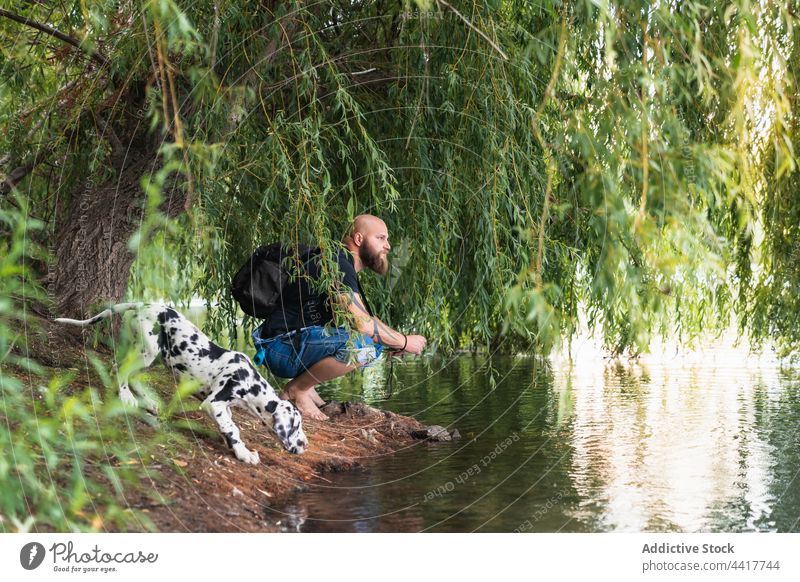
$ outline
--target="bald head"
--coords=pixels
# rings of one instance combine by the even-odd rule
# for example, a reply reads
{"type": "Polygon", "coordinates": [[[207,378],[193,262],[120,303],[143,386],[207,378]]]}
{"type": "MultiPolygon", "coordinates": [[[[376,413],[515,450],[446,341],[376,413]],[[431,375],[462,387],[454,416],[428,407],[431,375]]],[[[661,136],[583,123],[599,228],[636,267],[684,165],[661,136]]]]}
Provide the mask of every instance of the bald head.
{"type": "Polygon", "coordinates": [[[380,274],[385,274],[388,269],[388,254],[391,247],[388,241],[388,229],[384,221],[375,216],[367,214],[361,214],[354,219],[343,240],[344,245],[354,256],[356,271],[359,271],[362,267],[366,267],[380,274]]]}
{"type": "Polygon", "coordinates": [[[388,233],[387,227],[383,220],[373,215],[367,214],[361,214],[355,218],[349,227],[343,241],[346,245],[353,240],[355,234],[359,233],[365,236],[369,235],[378,230],[382,230],[388,233]]]}

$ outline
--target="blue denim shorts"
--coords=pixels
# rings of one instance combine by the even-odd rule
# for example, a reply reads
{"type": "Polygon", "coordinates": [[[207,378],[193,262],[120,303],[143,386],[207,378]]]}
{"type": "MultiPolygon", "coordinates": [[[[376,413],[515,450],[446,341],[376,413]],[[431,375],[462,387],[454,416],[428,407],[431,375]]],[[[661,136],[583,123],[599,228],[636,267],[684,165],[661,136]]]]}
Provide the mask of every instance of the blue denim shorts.
{"type": "Polygon", "coordinates": [[[253,332],[254,344],[257,350],[254,360],[257,365],[265,365],[276,376],[284,378],[294,378],[324,358],[331,356],[341,362],[366,367],[373,364],[380,358],[383,346],[377,343],[370,337],[341,328],[328,329],[318,326],[312,326],[300,330],[299,350],[295,341],[295,330],[272,338],[261,339],[258,328],[253,332]]]}

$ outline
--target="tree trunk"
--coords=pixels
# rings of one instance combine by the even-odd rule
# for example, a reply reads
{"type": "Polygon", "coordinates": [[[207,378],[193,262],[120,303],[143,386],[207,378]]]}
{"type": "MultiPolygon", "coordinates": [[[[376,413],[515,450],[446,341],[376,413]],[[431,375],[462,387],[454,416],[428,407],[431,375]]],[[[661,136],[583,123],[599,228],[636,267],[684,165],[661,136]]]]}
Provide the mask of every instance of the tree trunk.
{"type": "MultiPolygon", "coordinates": [[[[128,241],[141,224],[145,203],[145,195],[140,186],[141,177],[155,173],[159,169],[160,161],[155,148],[147,144],[128,151],[124,163],[112,181],[95,186],[89,180],[71,196],[67,207],[59,210],[53,252],[56,261],[49,270],[46,286],[58,317],[88,318],[99,304],[119,302],[125,292],[134,256],[128,249],[128,241]]],[[[174,217],[184,210],[185,195],[181,189],[173,187],[171,192],[165,192],[165,201],[162,211],[174,217]]]]}

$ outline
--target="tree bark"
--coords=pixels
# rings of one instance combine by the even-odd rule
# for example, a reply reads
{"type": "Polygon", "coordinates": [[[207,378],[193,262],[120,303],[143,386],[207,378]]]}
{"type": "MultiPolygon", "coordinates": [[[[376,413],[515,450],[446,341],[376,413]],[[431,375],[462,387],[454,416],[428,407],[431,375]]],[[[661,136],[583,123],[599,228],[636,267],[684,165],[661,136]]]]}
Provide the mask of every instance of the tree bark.
{"type": "MultiPolygon", "coordinates": [[[[71,196],[67,207],[59,210],[53,252],[56,261],[49,269],[46,286],[58,317],[88,318],[100,304],[120,302],[125,292],[134,256],[128,249],[128,241],[141,224],[145,205],[145,195],[140,186],[141,177],[157,172],[160,166],[160,160],[155,147],[148,144],[129,151],[122,166],[113,180],[103,184],[95,185],[88,181],[71,196]]],[[[165,201],[161,210],[174,218],[184,210],[185,192],[174,185],[170,190],[164,192],[165,201]]]]}

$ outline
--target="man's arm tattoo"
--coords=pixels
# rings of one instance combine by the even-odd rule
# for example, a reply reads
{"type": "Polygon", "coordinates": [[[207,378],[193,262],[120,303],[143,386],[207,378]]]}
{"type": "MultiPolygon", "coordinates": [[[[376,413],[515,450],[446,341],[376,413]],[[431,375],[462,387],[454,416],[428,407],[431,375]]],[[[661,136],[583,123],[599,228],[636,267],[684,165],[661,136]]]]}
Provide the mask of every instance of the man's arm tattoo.
{"type": "MultiPolygon", "coordinates": [[[[380,330],[381,326],[378,319],[370,314],[362,303],[358,294],[354,293],[352,300],[355,305],[365,313],[367,314],[373,325],[372,337],[379,343],[383,344],[383,337],[380,330]]],[[[396,334],[388,333],[387,334],[389,340],[396,334]]],[[[389,328],[387,326],[387,333],[389,328]]]]}

